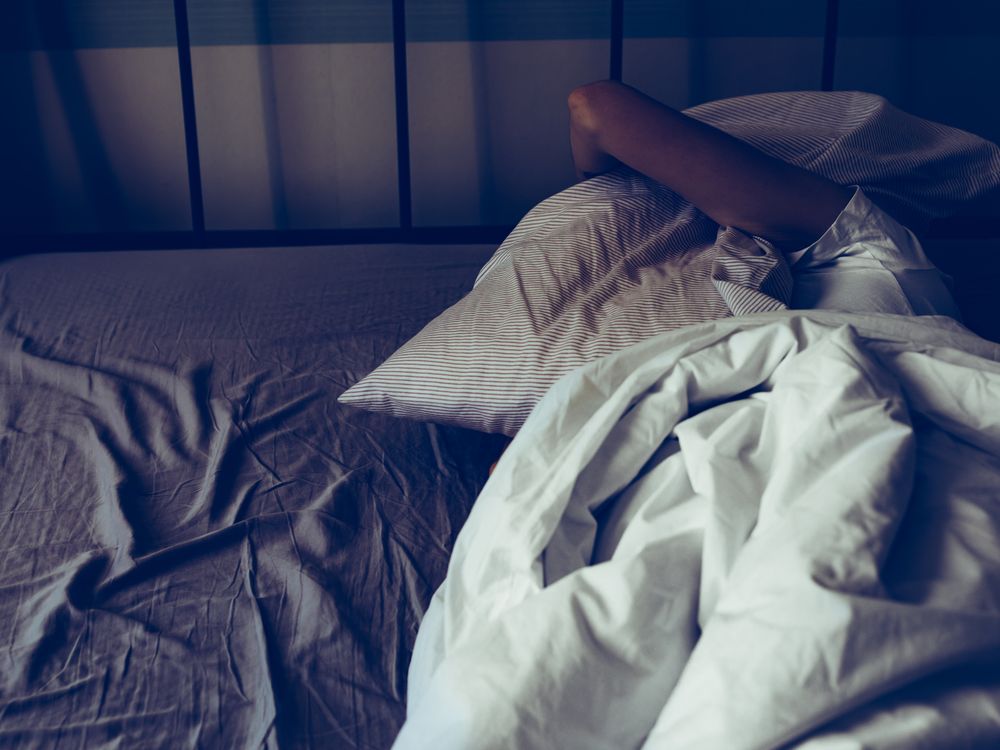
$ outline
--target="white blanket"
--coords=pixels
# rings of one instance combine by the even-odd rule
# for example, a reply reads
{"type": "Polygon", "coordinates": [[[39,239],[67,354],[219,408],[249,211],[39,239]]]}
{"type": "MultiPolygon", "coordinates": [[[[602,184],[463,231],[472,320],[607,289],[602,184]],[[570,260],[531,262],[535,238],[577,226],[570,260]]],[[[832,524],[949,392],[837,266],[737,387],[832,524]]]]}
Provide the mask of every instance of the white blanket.
{"type": "Polygon", "coordinates": [[[1000,359],[1000,349],[945,319],[810,312],[771,313],[704,324],[659,336],[567,375],[542,400],[502,459],[459,536],[447,577],[424,618],[410,670],[408,718],[396,748],[767,748],[793,746],[820,748],[1000,747],[1000,359]]]}

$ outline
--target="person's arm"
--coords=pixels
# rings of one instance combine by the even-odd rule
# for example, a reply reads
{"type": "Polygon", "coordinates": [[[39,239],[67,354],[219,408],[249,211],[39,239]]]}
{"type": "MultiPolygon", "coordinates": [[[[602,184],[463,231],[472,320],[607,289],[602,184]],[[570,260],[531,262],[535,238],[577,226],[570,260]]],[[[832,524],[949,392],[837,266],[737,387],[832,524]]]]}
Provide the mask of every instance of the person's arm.
{"type": "Polygon", "coordinates": [[[622,163],[646,175],[679,193],[720,225],[735,227],[785,247],[801,247],[817,239],[833,222],[849,200],[852,191],[825,178],[769,156],[746,143],[664,105],[621,83],[603,81],[576,88],[569,96],[572,153],[578,176],[582,179],[605,172],[622,163]]]}

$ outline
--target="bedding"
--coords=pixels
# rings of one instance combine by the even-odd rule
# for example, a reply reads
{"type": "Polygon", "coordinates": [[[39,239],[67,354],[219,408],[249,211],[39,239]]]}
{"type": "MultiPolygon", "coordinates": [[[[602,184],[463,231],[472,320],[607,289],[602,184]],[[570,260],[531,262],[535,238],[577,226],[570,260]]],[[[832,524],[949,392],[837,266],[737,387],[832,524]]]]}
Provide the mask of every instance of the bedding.
{"type": "MultiPolygon", "coordinates": [[[[947,659],[895,681],[896,651],[872,662],[880,682],[844,656],[844,695],[820,683],[815,700],[789,710],[785,738],[885,737],[885,717],[900,712],[948,737],[942,718],[971,716],[960,731],[979,732],[974,705],[995,711],[993,673],[972,663],[972,651],[993,654],[993,641],[972,637],[970,621],[995,631],[990,550],[962,522],[992,520],[982,483],[996,463],[989,403],[996,350],[945,321],[780,314],[809,259],[790,269],[766,242],[712,224],[675,196],[625,171],[579,185],[530,214],[502,248],[394,246],[43,255],[0,261],[0,745],[14,747],[387,747],[403,722],[411,650],[430,595],[442,581],[453,544],[505,440],[462,427],[513,433],[562,373],[610,354],[557,386],[545,441],[526,430],[483,497],[462,540],[513,529],[473,552],[466,542],[425,621],[413,667],[412,715],[399,744],[480,741],[539,743],[568,717],[581,743],[630,742],[670,722],[668,708],[722,673],[710,656],[695,658],[741,594],[756,602],[758,571],[789,571],[761,595],[781,610],[803,585],[798,553],[742,565],[769,507],[779,527],[792,492],[741,509],[701,489],[719,483],[744,500],[780,461],[744,427],[766,425],[779,373],[798,372],[839,394],[838,372],[855,384],[898,354],[937,356],[949,367],[986,372],[947,408],[876,394],[872,432],[857,428],[873,458],[905,439],[875,431],[906,412],[922,466],[925,436],[944,423],[927,448],[965,462],[968,442],[983,454],[942,476],[917,472],[914,486],[950,487],[967,473],[953,537],[941,539],[908,509],[856,506],[877,549],[901,549],[893,532],[927,542],[948,565],[881,591],[862,568],[856,580],[873,608],[830,600],[850,626],[830,637],[867,639],[869,615],[894,628],[882,599],[933,611],[931,640],[956,637],[947,659]],[[663,378],[625,406],[616,381],[649,345],[714,363],[688,381],[697,407],[670,433],[662,418],[640,438],[647,460],[637,469],[633,438],[648,428],[646,407],[670,392],[663,378]],[[720,471],[713,442],[754,458],[743,473],[720,471]],[[573,504],[534,504],[534,488],[548,498],[550,480],[572,490],[573,504]],[[828,351],[857,354],[818,374],[791,362],[826,358],[828,351]],[[515,669],[509,684],[489,686],[496,657],[515,669]],[[583,447],[574,431],[592,424],[588,408],[604,420],[583,447]],[[670,609],[654,633],[641,628],[658,607],[670,609]],[[972,413],[983,419],[982,437],[960,421],[972,413]],[[522,507],[495,499],[514,487],[522,507]],[[484,716],[508,737],[478,730],[484,716]],[[698,326],[699,320],[773,312],[698,326]],[[397,421],[395,413],[449,424],[397,421]],[[457,346],[447,359],[428,344],[457,346]],[[568,618],[552,596],[572,599],[568,618]],[[399,392],[417,394],[401,413],[399,392]],[[700,282],[671,274],[687,266],[700,282]]],[[[997,148],[969,135],[910,119],[872,96],[838,94],[837,105],[794,137],[773,142],[819,170],[856,167],[868,174],[864,192],[892,213],[928,216],[995,188],[997,148]],[[891,162],[847,161],[901,123],[913,128],[891,162]]],[[[770,115],[801,129],[800,100],[774,95],[770,115]]],[[[894,377],[948,381],[954,373],[936,361],[932,368],[874,378],[879,388],[894,377]]],[[[707,120],[768,103],[751,98],[699,111],[707,120]]],[[[820,447],[845,448],[821,418],[814,414],[820,447]]],[[[766,730],[736,723],[723,729],[748,742],[766,730]]],[[[764,712],[786,696],[778,690],[746,702],[764,712]]],[[[831,659],[839,655],[790,638],[788,646],[831,659]]],[[[812,665],[791,655],[770,670],[812,665]]],[[[835,403],[846,408],[862,401],[851,391],[835,403]]],[[[900,641],[917,651],[931,641],[900,641]]]]}
{"type": "Polygon", "coordinates": [[[0,263],[0,746],[13,748],[388,747],[403,720],[406,667],[422,610],[443,575],[452,542],[499,451],[498,439],[454,428],[397,421],[337,405],[335,396],[468,290],[493,247],[372,246],[360,247],[54,254],[22,257],[0,263]]]}
{"type": "Polygon", "coordinates": [[[949,215],[967,202],[1000,193],[1000,147],[968,133],[903,113],[879,96],[857,92],[786,92],[734,98],[701,105],[687,112],[749,142],[764,151],[847,185],[858,185],[877,208],[857,206],[878,219],[862,231],[843,223],[848,244],[822,244],[797,254],[790,270],[780,252],[731,228],[722,229],[673,192],[626,169],[580,183],[544,201],[528,213],[481,272],[474,289],[343,395],[342,402],[399,416],[513,435],[550,385],[571,369],[665,331],[707,320],[798,306],[832,305],[857,310],[859,277],[881,272],[894,300],[864,299],[860,310],[956,314],[939,277],[899,222],[917,228],[936,216],[949,215]],[[864,248],[848,236],[869,233],[864,248]]]}
{"type": "Polygon", "coordinates": [[[439,316],[372,373],[341,395],[341,402],[405,417],[453,424],[513,436],[538,400],[558,377],[574,367],[669,329],[736,314],[785,308],[792,290],[791,274],[780,252],[732,229],[722,229],[668,189],[634,172],[624,170],[585,181],[541,203],[524,218],[479,274],[473,291],[439,316]]]}
{"type": "Polygon", "coordinates": [[[961,313],[949,289],[950,281],[926,256],[918,239],[911,232],[874,205],[858,188],[834,223],[813,243],[806,248],[784,254],[790,265],[793,285],[789,307],[796,309],[828,309],[858,312],[891,313],[909,315],[944,315],[960,319],[961,313]]]}
{"type": "Polygon", "coordinates": [[[447,575],[422,623],[410,671],[409,713],[395,748],[776,748],[985,748],[1000,745],[1000,350],[947,318],[809,311],[784,311],[708,323],[661,335],[571,372],[546,394],[503,456],[459,535],[447,575]]]}

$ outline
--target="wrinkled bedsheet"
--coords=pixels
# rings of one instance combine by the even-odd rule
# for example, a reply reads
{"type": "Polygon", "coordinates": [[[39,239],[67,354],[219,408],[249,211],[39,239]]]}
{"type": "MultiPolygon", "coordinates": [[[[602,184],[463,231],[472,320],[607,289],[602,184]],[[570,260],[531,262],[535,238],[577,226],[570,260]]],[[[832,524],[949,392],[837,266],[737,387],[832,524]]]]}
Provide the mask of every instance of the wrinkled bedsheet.
{"type": "Polygon", "coordinates": [[[502,458],[459,535],[448,573],[421,626],[411,670],[408,718],[396,748],[665,748],[687,750],[795,747],[817,750],[868,748],[996,748],[1000,737],[1000,348],[945,319],[812,312],[770,313],[700,325],[649,340],[565,376],[543,399],[502,458]]]}
{"type": "Polygon", "coordinates": [[[338,406],[336,396],[467,291],[492,247],[383,247],[39,255],[0,262],[0,746],[7,748],[385,748],[403,723],[407,663],[423,609],[445,572],[450,547],[499,450],[498,439],[456,429],[398,421],[338,406]]]}

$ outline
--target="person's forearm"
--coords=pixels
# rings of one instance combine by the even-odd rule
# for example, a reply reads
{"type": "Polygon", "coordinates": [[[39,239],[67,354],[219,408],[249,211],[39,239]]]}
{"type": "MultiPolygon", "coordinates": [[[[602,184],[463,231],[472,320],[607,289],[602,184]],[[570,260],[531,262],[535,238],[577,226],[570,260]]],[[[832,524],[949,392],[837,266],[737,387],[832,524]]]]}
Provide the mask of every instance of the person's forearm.
{"type": "Polygon", "coordinates": [[[571,144],[578,175],[583,177],[624,163],[675,190],[720,224],[736,227],[789,246],[815,240],[833,221],[849,199],[851,190],[763,153],[748,144],[651,99],[632,88],[613,82],[600,82],[576,89],[570,96],[571,144]]]}
{"type": "Polygon", "coordinates": [[[609,171],[620,165],[618,160],[600,148],[593,135],[574,121],[571,116],[570,139],[577,180],[584,180],[609,171]]]}

